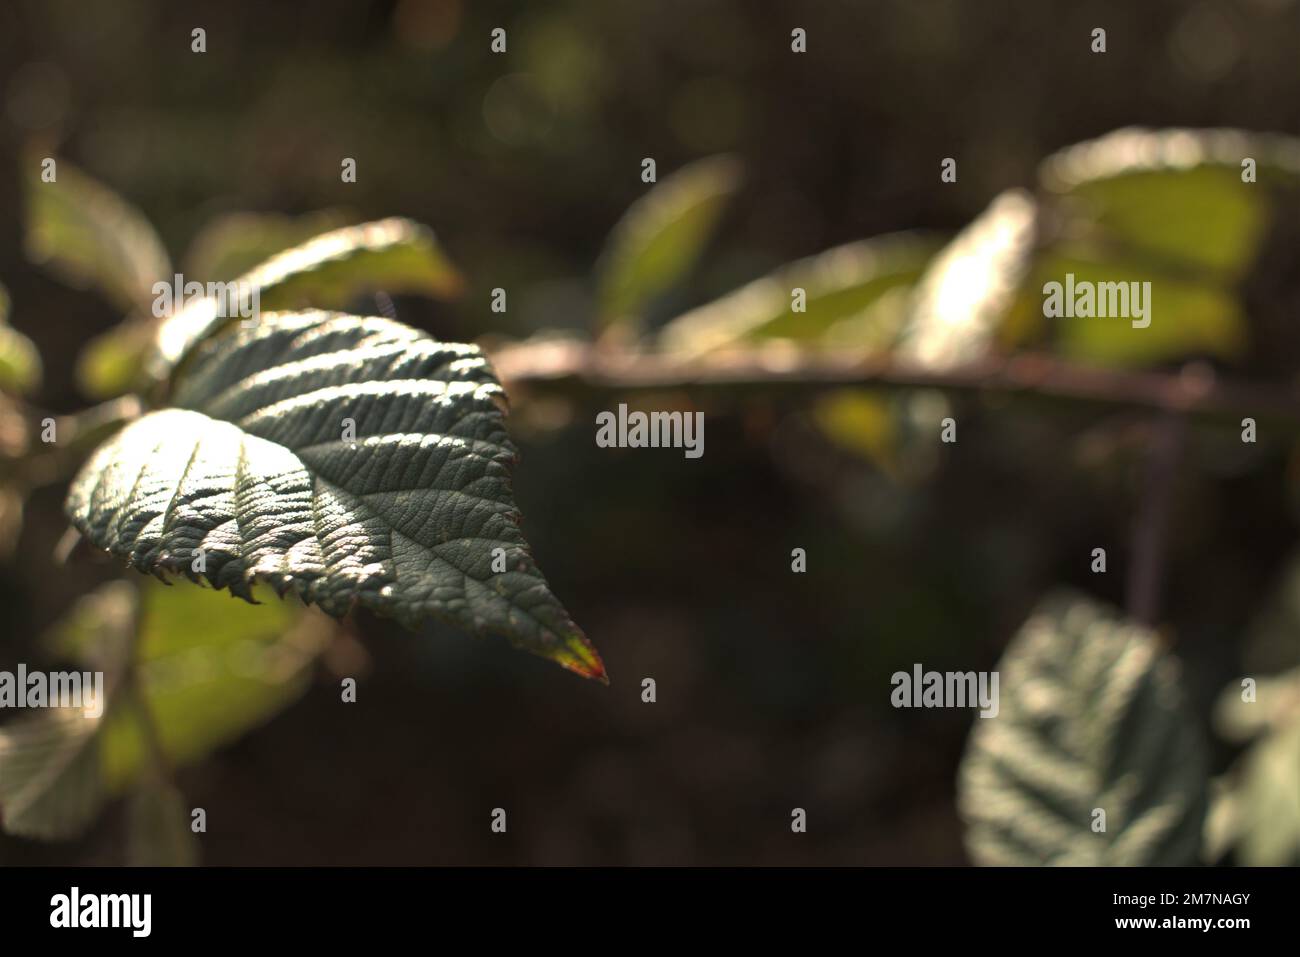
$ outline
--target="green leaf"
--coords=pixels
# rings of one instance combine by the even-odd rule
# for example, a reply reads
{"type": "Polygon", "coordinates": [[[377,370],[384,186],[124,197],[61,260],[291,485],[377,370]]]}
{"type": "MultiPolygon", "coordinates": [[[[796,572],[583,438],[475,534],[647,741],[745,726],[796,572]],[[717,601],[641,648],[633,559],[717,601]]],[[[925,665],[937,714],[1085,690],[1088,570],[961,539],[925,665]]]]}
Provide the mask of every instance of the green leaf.
{"type": "Polygon", "coordinates": [[[1060,195],[1070,218],[1066,238],[1084,237],[1116,247],[1120,261],[1184,267],[1193,275],[1210,274],[1226,282],[1239,278],[1256,257],[1268,218],[1268,188],[1274,171],[1292,182],[1300,169],[1300,140],[1226,130],[1149,130],[1129,127],[1061,151],[1044,161],[1040,176],[1047,189],[1060,195]],[[1243,183],[1241,163],[1247,156],[1257,160],[1259,182],[1243,183]]]}
{"type": "Polygon", "coordinates": [[[152,350],[156,333],[156,323],[138,318],[129,318],[90,340],[78,355],[75,370],[75,377],[81,393],[92,399],[108,399],[142,387],[146,383],[145,364],[152,350]]]}
{"type": "Polygon", "coordinates": [[[847,244],[788,265],[725,296],[672,320],[659,333],[660,348],[684,356],[695,356],[738,343],[767,338],[784,338],[801,341],[820,340],[831,346],[885,349],[894,339],[904,315],[907,290],[918,280],[937,247],[932,239],[900,233],[847,244]],[[792,312],[792,290],[798,288],[806,292],[805,312],[792,312]]]}
{"type": "Polygon", "coordinates": [[[24,719],[0,728],[0,816],[6,833],[47,840],[73,837],[81,833],[96,815],[104,797],[97,740],[103,718],[91,717],[78,708],[53,708],[36,718],[24,719]]]}
{"type": "Polygon", "coordinates": [[[1167,865],[1196,863],[1207,798],[1207,779],[1202,740],[1181,707],[1176,663],[1162,653],[1154,635],[1083,598],[1066,595],[1049,599],[1031,617],[1007,649],[1000,664],[1000,709],[997,717],[976,719],[959,774],[959,806],[967,824],[966,844],[975,862],[988,865],[1167,865]],[[1105,832],[1093,832],[1094,809],[1105,810],[1105,832]]]}
{"type": "Polygon", "coordinates": [[[39,352],[29,338],[8,325],[11,307],[11,301],[5,287],[0,283],[0,391],[21,395],[29,393],[39,385],[42,373],[42,365],[39,352]]]}
{"type": "Polygon", "coordinates": [[[25,184],[27,203],[26,254],[33,263],[46,266],[66,281],[80,287],[93,286],[124,313],[147,308],[153,297],[153,283],[170,280],[173,272],[166,250],[150,223],[141,212],[108,188],[60,158],[54,183],[41,181],[41,157],[29,155],[25,163],[30,171],[25,184]]]}
{"type": "Polygon", "coordinates": [[[510,489],[509,474],[515,455],[504,424],[505,393],[477,346],[441,343],[392,321],[311,312],[264,315],[252,328],[230,325],[198,346],[173,385],[173,408],[146,414],[103,445],[75,478],[65,507],[75,526],[92,542],[147,572],[172,571],[190,575],[195,549],[204,549],[207,581],[247,598],[250,581],[263,578],[281,592],[291,589],[336,617],[358,603],[414,627],[432,615],[477,633],[503,633],[515,643],[587,676],[604,677],[600,659],[552,593],[530,557],[510,489]],[[505,571],[493,571],[494,557],[504,562],[505,571]]]}
{"type": "Polygon", "coordinates": [[[598,282],[599,325],[603,328],[612,325],[633,329],[649,303],[681,280],[697,260],[714,231],[728,199],[738,190],[743,176],[740,162],[732,156],[719,155],[696,161],[673,173],[632,204],[612,231],[597,266],[598,282]]]}
{"type": "Polygon", "coordinates": [[[326,210],[295,217],[272,213],[237,212],[221,216],[209,222],[193,240],[185,258],[185,276],[201,281],[225,281],[237,278],[286,249],[300,245],[321,234],[344,227],[346,222],[343,212],[326,210]]]}
{"type": "Polygon", "coordinates": [[[0,325],[0,391],[21,395],[29,393],[39,385],[42,373],[42,366],[39,352],[29,338],[8,325],[0,325]]]}
{"type": "MultiPolygon", "coordinates": [[[[280,253],[236,280],[241,289],[257,288],[262,311],[302,307],[341,308],[366,291],[381,290],[394,293],[422,293],[445,299],[460,294],[464,282],[439,246],[432,231],[407,219],[392,218],[334,230],[319,236],[298,247],[280,253]]],[[[235,320],[221,315],[223,305],[216,296],[194,301],[163,322],[158,334],[156,349],[148,364],[151,377],[163,380],[196,344],[235,320]]]]}
{"type": "MultiPolygon", "coordinates": [[[[1071,257],[1067,250],[1047,256],[1037,268],[1035,294],[1050,280],[1064,284],[1067,274],[1073,274],[1075,283],[1150,283],[1147,318],[1151,321],[1144,327],[1133,327],[1131,319],[1120,317],[1078,317],[1044,320],[1053,323],[1058,353],[1070,358],[1115,366],[1137,366],[1202,355],[1228,360],[1239,357],[1246,349],[1246,319],[1236,293],[1217,285],[1158,271],[1132,261],[1071,257]]],[[[1042,296],[1037,296],[1034,304],[1041,316],[1042,296]]]]}
{"type": "Polygon", "coordinates": [[[259,604],[231,603],[228,596],[203,588],[171,586],[146,579],[140,597],[140,629],[134,667],[143,703],[135,696],[117,702],[103,732],[103,765],[107,787],[115,794],[130,788],[150,766],[149,734],[156,734],[158,747],[168,764],[182,766],[195,762],[272,718],[298,699],[305,688],[310,667],[330,634],[322,617],[289,600],[259,604]]]}
{"type": "Polygon", "coordinates": [[[945,368],[976,360],[987,352],[1029,269],[1037,228],[1038,209],[1034,200],[1024,191],[1014,190],[1000,194],[980,216],[958,234],[946,248],[937,255],[917,285],[914,304],[895,351],[901,360],[928,368],[945,368]]]}

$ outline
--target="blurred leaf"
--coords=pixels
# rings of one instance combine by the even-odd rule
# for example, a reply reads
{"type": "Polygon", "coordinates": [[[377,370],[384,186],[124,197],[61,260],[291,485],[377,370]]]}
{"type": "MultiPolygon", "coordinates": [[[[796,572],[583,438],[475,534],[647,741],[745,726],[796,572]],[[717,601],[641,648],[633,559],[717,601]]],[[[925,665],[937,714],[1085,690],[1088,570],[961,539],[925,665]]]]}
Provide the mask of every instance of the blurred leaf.
{"type": "Polygon", "coordinates": [[[199,281],[225,281],[237,278],[286,249],[302,244],[316,236],[345,226],[346,216],[341,211],[325,210],[296,217],[272,213],[237,212],[217,217],[205,226],[192,242],[185,258],[185,275],[199,281]]]}
{"type": "Polygon", "coordinates": [[[143,214],[104,185],[87,176],[65,160],[57,159],[57,178],[53,183],[41,181],[41,157],[29,155],[25,163],[29,173],[25,184],[27,201],[26,254],[34,264],[48,266],[57,276],[79,287],[94,286],[124,314],[147,307],[153,298],[153,283],[172,280],[172,267],[163,244],[143,214]]]}
{"type": "Polygon", "coordinates": [[[128,864],[132,866],[192,866],[197,864],[199,856],[198,839],[189,826],[190,811],[186,806],[179,791],[169,783],[147,776],[132,794],[128,810],[128,864]]]}
{"type": "Polygon", "coordinates": [[[1207,779],[1203,743],[1181,707],[1175,662],[1163,654],[1151,632],[1116,618],[1094,602],[1074,596],[1051,597],[1034,613],[1009,646],[1000,663],[1000,712],[996,717],[976,720],[959,773],[959,806],[967,824],[967,846],[976,863],[988,865],[1166,865],[1196,863],[1207,798],[1207,779]],[[1096,807],[1106,812],[1106,832],[1091,830],[1096,807]]]}
{"type": "Polygon", "coordinates": [[[6,833],[49,840],[74,837],[81,833],[94,817],[104,799],[97,742],[103,718],[87,716],[82,708],[53,708],[34,718],[26,718],[0,728],[0,819],[6,833]]]}
{"type": "Polygon", "coordinates": [[[518,645],[588,677],[604,677],[600,659],[546,584],[528,552],[508,480],[515,453],[504,426],[505,394],[478,346],[437,343],[422,333],[388,320],[312,312],[265,314],[251,329],[235,324],[198,346],[174,384],[173,408],[146,414],[103,444],[75,478],[65,508],[72,522],[91,543],[129,561],[141,572],[175,571],[193,577],[191,558],[201,547],[207,560],[203,574],[212,585],[245,596],[253,579],[269,580],[280,593],[290,589],[333,616],[342,616],[358,603],[414,627],[433,615],[474,633],[502,633],[518,645]],[[506,570],[493,568],[497,547],[506,570]]]}
{"type": "Polygon", "coordinates": [[[38,350],[29,338],[8,325],[0,325],[0,390],[20,395],[29,393],[39,385],[42,373],[42,365],[38,350]]]}
{"type": "MultiPolygon", "coordinates": [[[[141,630],[137,652],[138,682],[163,755],[169,764],[185,765],[196,761],[270,719],[298,698],[305,687],[310,667],[329,630],[328,621],[293,602],[273,599],[259,605],[231,602],[227,596],[210,590],[146,580],[142,583],[141,630]]],[[[104,769],[109,788],[116,793],[129,788],[149,762],[149,748],[137,700],[123,700],[115,710],[104,731],[104,769]]]]}
{"type": "Polygon", "coordinates": [[[927,476],[937,464],[941,420],[952,411],[947,399],[941,391],[927,389],[886,391],[853,388],[834,390],[815,399],[812,410],[813,421],[825,436],[839,447],[869,462],[896,482],[918,481],[927,476]]]}
{"type": "Polygon", "coordinates": [[[1300,667],[1280,676],[1261,676],[1255,679],[1255,701],[1243,701],[1243,689],[1238,681],[1226,688],[1216,703],[1214,714],[1215,729],[1226,739],[1232,741],[1244,741],[1268,731],[1281,731],[1300,719],[1300,667]]]}
{"type": "Polygon", "coordinates": [[[935,257],[918,284],[911,314],[897,344],[897,354],[904,360],[929,368],[945,368],[976,360],[985,354],[1024,280],[1035,241],[1037,207],[1034,200],[1024,191],[1014,190],[1000,194],[978,218],[958,234],[948,246],[935,257]]]}
{"type": "Polygon", "coordinates": [[[1052,280],[1064,284],[1067,274],[1073,274],[1075,283],[1150,282],[1149,325],[1135,328],[1131,320],[1121,317],[1081,317],[1046,320],[1054,323],[1058,351],[1065,357],[1117,366],[1150,364],[1202,354],[1228,360],[1240,356],[1246,348],[1246,320],[1236,294],[1221,287],[1152,270],[1137,263],[1073,258],[1060,254],[1047,256],[1036,270],[1036,278],[1030,298],[1041,316],[1044,284],[1052,280]]]}
{"type": "Polygon", "coordinates": [[[0,728],[0,814],[5,832],[51,840],[78,836],[94,818],[105,796],[101,757],[102,732],[112,714],[117,688],[124,672],[134,618],[133,592],[122,583],[113,583],[78,599],[69,613],[42,639],[46,649],[60,657],[75,660],[78,669],[104,672],[102,713],[89,717],[83,708],[55,708],[0,728]]]}
{"type": "Polygon", "coordinates": [[[740,187],[743,168],[735,157],[721,155],[701,159],[684,167],[651,188],[646,194],[632,204],[611,232],[596,268],[598,277],[599,327],[615,325],[634,331],[647,304],[681,280],[697,260],[714,231],[727,201],[740,187]]]}
{"type": "Polygon", "coordinates": [[[888,396],[879,392],[861,389],[839,389],[817,398],[813,408],[813,419],[820,429],[841,446],[879,464],[891,474],[895,469],[893,424],[888,396]]]}
{"type": "Polygon", "coordinates": [[[90,398],[99,400],[111,398],[140,388],[146,383],[145,364],[152,348],[157,327],[155,322],[138,318],[129,318],[90,340],[78,355],[75,372],[76,381],[82,394],[90,398]]]}
{"type": "Polygon", "coordinates": [[[39,385],[42,372],[42,365],[39,352],[29,338],[8,325],[11,307],[11,301],[5,287],[0,283],[0,391],[20,395],[29,393],[39,385]]]}
{"type": "Polygon", "coordinates": [[[1254,701],[1244,701],[1239,681],[1225,689],[1215,707],[1215,725],[1225,738],[1236,741],[1260,738],[1220,780],[1206,834],[1212,862],[1234,848],[1238,863],[1249,866],[1273,866],[1300,865],[1300,667],[1282,675],[1257,678],[1254,701]]]}
{"type": "Polygon", "coordinates": [[[1249,750],[1232,774],[1230,839],[1239,863],[1248,866],[1300,866],[1300,719],[1288,727],[1269,733],[1249,750]]]}
{"type": "Polygon", "coordinates": [[[1066,238],[1084,237],[1113,246],[1115,258],[1135,266],[1185,265],[1191,276],[1203,276],[1206,270],[1227,282],[1241,277],[1256,256],[1268,219],[1269,169],[1282,171],[1289,179],[1300,172],[1300,141],[1228,130],[1148,130],[1130,127],[1061,151],[1044,161],[1040,176],[1046,188],[1063,196],[1070,221],[1066,238]],[[1242,183],[1241,161],[1252,156],[1260,166],[1258,183],[1242,183]]]}
{"type": "Polygon", "coordinates": [[[887,348],[896,335],[906,307],[905,297],[888,294],[905,292],[921,275],[937,248],[935,240],[910,234],[897,234],[851,243],[790,264],[723,297],[672,320],[661,330],[659,341],[663,350],[691,357],[740,342],[766,338],[785,338],[797,340],[830,339],[835,346],[877,350],[887,348]],[[792,312],[792,292],[796,287],[806,291],[806,312],[792,312]]]}
{"type": "MultiPolygon", "coordinates": [[[[260,308],[263,312],[309,305],[321,308],[341,308],[366,291],[381,290],[392,293],[422,293],[446,299],[460,294],[464,283],[429,229],[406,219],[392,218],[331,231],[278,255],[240,277],[236,282],[260,289],[260,308]]],[[[216,298],[210,297],[191,303],[164,321],[158,333],[157,348],[148,365],[151,376],[162,380],[196,344],[236,320],[218,315],[220,308],[216,298]]]]}

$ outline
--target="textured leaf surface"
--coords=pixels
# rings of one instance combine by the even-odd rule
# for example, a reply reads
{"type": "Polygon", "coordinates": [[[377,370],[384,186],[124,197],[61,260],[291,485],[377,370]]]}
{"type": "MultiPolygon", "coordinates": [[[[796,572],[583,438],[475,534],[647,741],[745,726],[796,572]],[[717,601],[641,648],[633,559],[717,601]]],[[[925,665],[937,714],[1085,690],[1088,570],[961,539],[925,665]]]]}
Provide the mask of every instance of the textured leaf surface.
{"type": "Polygon", "coordinates": [[[741,185],[741,166],[733,156],[716,156],[694,162],[661,181],[629,208],[612,232],[598,264],[600,318],[603,324],[633,322],[648,303],[681,279],[698,258],[718,222],[726,202],[741,185]]]}
{"type": "Polygon", "coordinates": [[[66,280],[78,286],[93,285],[124,313],[146,307],[153,297],[152,289],[154,282],[170,280],[173,273],[168,255],[151,224],[140,211],[109,189],[63,160],[58,160],[56,181],[47,183],[41,180],[41,157],[28,156],[27,167],[31,172],[25,185],[27,197],[26,250],[29,259],[39,265],[43,264],[66,280]]]}
{"type": "MultiPolygon", "coordinates": [[[[300,307],[341,308],[364,291],[419,292],[438,297],[452,297],[460,293],[464,283],[429,229],[404,218],[392,218],[329,231],[272,258],[238,278],[239,289],[258,288],[262,311],[300,307]]],[[[221,316],[224,304],[213,296],[191,303],[166,320],[159,331],[156,351],[148,363],[151,376],[163,380],[195,345],[234,320],[221,316]]],[[[226,314],[235,315],[234,309],[224,308],[226,314]]]]}
{"type": "Polygon", "coordinates": [[[504,391],[477,346],[437,343],[421,333],[388,320],[311,312],[264,315],[251,329],[234,323],[197,346],[173,385],[173,408],[147,414],[102,446],[73,481],[66,507],[71,520],[89,540],[148,572],[171,571],[190,575],[196,549],[205,554],[205,577],[216,587],[247,596],[250,582],[260,578],[339,617],[357,603],[414,626],[431,614],[477,633],[493,632],[584,675],[604,676],[600,659],[552,593],[529,555],[510,490],[509,473],[515,454],[504,427],[504,391]],[[494,549],[500,549],[506,571],[493,571],[494,549]]]}
{"type": "Polygon", "coordinates": [[[1044,602],[1013,641],[1000,663],[1000,712],[995,718],[977,719],[960,769],[959,804],[967,825],[967,847],[977,863],[995,865],[1168,865],[1196,863],[1207,798],[1207,779],[1201,739],[1180,706],[1174,662],[1161,653],[1151,632],[1113,617],[1093,602],[1064,595],[1044,602]],[[1093,813],[1098,807],[1106,812],[1106,832],[1093,832],[1093,813]]]}

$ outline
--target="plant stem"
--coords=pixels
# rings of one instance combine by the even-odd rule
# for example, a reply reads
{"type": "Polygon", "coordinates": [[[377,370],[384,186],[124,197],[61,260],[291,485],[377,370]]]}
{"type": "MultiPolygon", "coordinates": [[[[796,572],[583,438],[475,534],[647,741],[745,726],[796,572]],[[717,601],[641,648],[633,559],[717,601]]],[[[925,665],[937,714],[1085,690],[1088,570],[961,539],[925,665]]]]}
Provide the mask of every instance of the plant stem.
{"type": "Polygon", "coordinates": [[[1300,427],[1300,390],[1292,385],[1252,383],[1222,379],[1205,363],[1193,363],[1175,371],[1136,371],[1086,366],[1041,354],[986,358],[951,368],[933,369],[898,362],[887,356],[848,357],[786,348],[759,349],[687,359],[664,354],[606,351],[581,342],[534,342],[507,347],[493,353],[492,362],[505,383],[529,390],[573,395],[624,390],[692,390],[728,395],[754,391],[816,391],[845,386],[933,388],[947,391],[1017,393],[1112,406],[1145,408],[1196,417],[1223,418],[1250,417],[1288,422],[1290,431],[1300,427]]]}

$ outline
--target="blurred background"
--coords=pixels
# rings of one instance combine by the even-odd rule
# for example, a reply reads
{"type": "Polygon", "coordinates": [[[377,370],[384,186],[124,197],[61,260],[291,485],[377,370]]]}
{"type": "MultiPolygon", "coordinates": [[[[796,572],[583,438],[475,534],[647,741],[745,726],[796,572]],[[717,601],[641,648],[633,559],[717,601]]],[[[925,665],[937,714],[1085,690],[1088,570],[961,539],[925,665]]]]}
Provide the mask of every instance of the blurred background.
{"type": "MultiPolygon", "coordinates": [[[[23,253],[21,150],[35,144],[107,184],[151,219],[177,264],[208,224],[229,213],[324,214],[330,224],[401,215],[429,225],[470,285],[457,303],[395,295],[396,317],[447,340],[512,339],[592,327],[594,265],[618,217],[643,193],[641,158],[655,157],[660,177],[702,156],[731,152],[744,164],[745,181],[692,274],[655,305],[652,326],[787,263],[852,240],[910,228],[955,233],[1006,188],[1033,185],[1044,156],[1125,124],[1300,132],[1300,5],[1289,0],[1081,2],[679,0],[539,3],[442,0],[276,4],[14,1],[0,10],[0,278],[13,300],[12,325],[36,342],[45,367],[35,406],[65,414],[87,404],[74,374],[80,348],[122,318],[111,302],[32,267],[23,253]],[[958,182],[939,183],[940,158],[958,157],[958,182]],[[807,29],[808,54],[790,53],[791,28],[807,29]],[[509,289],[508,312],[489,310],[492,288],[509,289]],[[1088,50],[1094,26],[1109,34],[1104,57],[1088,50]],[[356,183],[340,183],[340,158],[356,158],[356,183]],[[508,52],[490,53],[492,28],[507,29],[508,52]],[[193,28],[206,29],[207,53],[191,53],[193,28]]],[[[297,703],[177,775],[187,805],[208,811],[201,858],[208,864],[967,864],[953,785],[972,711],[891,709],[889,676],[899,669],[988,670],[1040,597],[1062,583],[1123,607],[1129,544],[1146,468],[1138,415],[989,401],[960,406],[961,438],[900,475],[817,430],[806,395],[708,402],[705,457],[688,461],[676,450],[602,450],[593,444],[593,415],[631,397],[614,391],[531,412],[527,391],[513,398],[521,456],[514,484],[533,550],[555,591],[603,654],[613,684],[601,688],[509,647],[433,625],[416,634],[363,613],[344,649],[320,664],[297,703]],[[339,703],[338,675],[361,675],[357,704],[339,703]],[[1112,557],[1107,575],[1089,572],[1090,550],[1104,544],[1112,557]],[[509,810],[508,834],[488,831],[493,806],[509,810]],[[792,807],[808,809],[808,833],[790,833],[792,807]],[[807,549],[808,573],[790,573],[793,547],[807,549]],[[656,678],[658,703],[641,703],[641,678],[656,678]]],[[[1245,459],[1214,434],[1192,440],[1187,467],[1173,477],[1159,625],[1184,666],[1183,693],[1210,741],[1214,699],[1250,662],[1252,629],[1279,592],[1297,536],[1293,450],[1270,444],[1245,459]]],[[[36,644],[81,593],[122,574],[110,563],[82,560],[56,570],[49,559],[64,529],[61,485],[34,492],[13,557],[0,568],[0,668],[37,658],[36,644]]],[[[0,863],[118,863],[127,813],[113,801],[84,839],[50,844],[0,837],[0,863]]],[[[1293,249],[1278,238],[1278,301],[1295,305],[1293,249]]],[[[1238,750],[1218,740],[1211,770],[1229,768],[1238,750]]],[[[1246,355],[1238,370],[1263,377],[1270,361],[1246,355]]]]}

